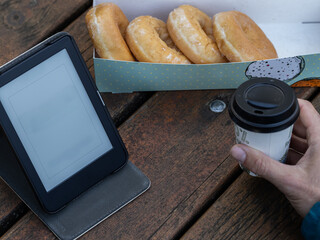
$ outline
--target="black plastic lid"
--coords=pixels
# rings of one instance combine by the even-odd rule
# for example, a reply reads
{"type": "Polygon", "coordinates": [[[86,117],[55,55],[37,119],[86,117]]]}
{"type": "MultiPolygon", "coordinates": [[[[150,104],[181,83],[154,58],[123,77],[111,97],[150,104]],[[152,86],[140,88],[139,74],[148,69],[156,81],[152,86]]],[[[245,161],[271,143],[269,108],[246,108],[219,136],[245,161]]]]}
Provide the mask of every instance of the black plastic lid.
{"type": "Polygon", "coordinates": [[[233,95],[228,108],[231,119],[239,126],[250,131],[268,133],[280,131],[292,125],[297,119],[299,115],[299,105],[295,94],[292,88],[288,85],[280,80],[268,78],[253,78],[240,85],[233,95]]]}

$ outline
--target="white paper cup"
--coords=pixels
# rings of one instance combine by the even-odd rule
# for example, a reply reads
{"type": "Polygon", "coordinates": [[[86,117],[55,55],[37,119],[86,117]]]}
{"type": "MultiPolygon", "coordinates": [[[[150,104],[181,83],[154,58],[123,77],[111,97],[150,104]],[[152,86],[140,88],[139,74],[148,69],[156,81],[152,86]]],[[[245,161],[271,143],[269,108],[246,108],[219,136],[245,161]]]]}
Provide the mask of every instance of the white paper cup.
{"type": "MultiPolygon", "coordinates": [[[[261,151],[272,158],[283,163],[285,162],[289,148],[293,125],[299,115],[299,105],[293,89],[285,83],[276,79],[264,78],[255,78],[245,82],[237,89],[232,97],[228,108],[231,119],[234,120],[236,141],[238,143],[244,144],[261,151]]],[[[246,171],[253,176],[257,175],[240,165],[246,171]]]]}
{"type": "MultiPolygon", "coordinates": [[[[235,123],[235,129],[236,143],[241,144],[245,144],[251,147],[261,151],[273,159],[283,163],[285,163],[287,155],[289,148],[291,138],[293,125],[283,130],[277,132],[269,133],[259,133],[246,130],[242,128],[235,123]]],[[[252,176],[257,176],[256,174],[250,171],[244,167],[240,164],[241,168],[247,172],[252,176]]]]}

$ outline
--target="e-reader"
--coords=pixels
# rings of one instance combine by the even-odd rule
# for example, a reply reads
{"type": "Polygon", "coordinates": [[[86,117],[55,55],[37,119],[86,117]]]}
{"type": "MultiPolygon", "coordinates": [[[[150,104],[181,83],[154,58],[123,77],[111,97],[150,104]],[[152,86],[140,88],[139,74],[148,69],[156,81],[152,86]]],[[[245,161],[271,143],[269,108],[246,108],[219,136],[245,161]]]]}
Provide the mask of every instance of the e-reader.
{"type": "Polygon", "coordinates": [[[11,62],[0,71],[0,122],[23,170],[40,202],[45,210],[50,213],[58,211],[89,188],[120,168],[127,162],[128,156],[126,149],[115,127],[73,38],[65,33],[61,33],[37,46],[11,62]]]}

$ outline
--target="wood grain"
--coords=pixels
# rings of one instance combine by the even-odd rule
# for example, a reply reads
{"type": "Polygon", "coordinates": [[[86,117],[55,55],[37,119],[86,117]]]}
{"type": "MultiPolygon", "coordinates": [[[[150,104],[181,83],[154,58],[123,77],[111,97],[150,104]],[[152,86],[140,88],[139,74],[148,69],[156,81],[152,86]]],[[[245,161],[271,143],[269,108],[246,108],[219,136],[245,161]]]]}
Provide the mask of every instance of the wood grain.
{"type": "MultiPolygon", "coordinates": [[[[118,94],[101,94],[115,122],[119,127],[120,133],[129,149],[130,159],[149,176],[153,184],[149,191],[83,237],[87,239],[143,239],[147,238],[160,239],[173,238],[183,232],[190,223],[190,219],[194,219],[225,190],[225,185],[237,175],[239,169],[236,162],[228,157],[228,151],[233,142],[233,128],[226,112],[219,114],[210,112],[208,105],[212,99],[219,98],[227,102],[232,91],[193,91],[189,92],[164,92],[158,93],[154,96],[150,93],[118,94]],[[149,101],[136,111],[147,99],[149,101]],[[132,114],[128,121],[123,122],[132,114]]],[[[78,18],[79,14],[89,7],[91,1],[84,0],[28,1],[5,0],[0,3],[1,16],[0,21],[0,46],[8,51],[0,53],[0,65],[16,56],[53,33],[64,29],[73,35],[88,66],[93,75],[92,46],[84,22],[84,13],[78,18]]],[[[2,239],[54,239],[53,235],[30,211],[11,229],[6,234],[2,239]]],[[[1,203],[0,210],[3,217],[14,214],[16,209],[21,203],[4,184],[0,182],[1,203]]],[[[299,94],[304,97],[310,96],[310,89],[305,89],[299,94]]]]}
{"type": "Polygon", "coordinates": [[[13,191],[5,184],[1,182],[0,187],[0,200],[1,204],[0,213],[0,236],[5,233],[5,231],[11,227],[16,221],[28,211],[27,207],[23,204],[13,191]]]}
{"type": "Polygon", "coordinates": [[[297,214],[286,199],[274,186],[262,179],[251,177],[244,172],[197,222],[185,234],[182,238],[183,240],[192,239],[213,239],[217,240],[244,239],[277,239],[302,240],[300,233],[301,218],[297,214]]]}
{"type": "MultiPolygon", "coordinates": [[[[211,112],[209,108],[210,102],[214,99],[221,99],[228,103],[232,91],[199,91],[161,92],[157,93],[150,99],[119,128],[120,133],[128,149],[131,161],[135,164],[151,179],[152,185],[150,190],[86,234],[82,239],[171,239],[180,236],[199,215],[204,212],[206,207],[214,202],[237,175],[239,170],[238,165],[228,154],[230,147],[234,144],[233,131],[233,125],[226,111],[220,114],[211,112]]],[[[17,236],[34,235],[29,229],[29,224],[21,225],[16,230],[17,236]]],[[[280,198],[277,191],[267,190],[272,192],[269,197],[276,199],[280,198]]],[[[314,92],[301,91],[298,96],[306,97],[314,92]]],[[[293,218],[290,208],[286,207],[283,212],[293,218]]],[[[220,212],[221,216],[228,209],[224,208],[220,212]]],[[[45,234],[44,226],[39,226],[45,234]]],[[[259,190],[261,184],[254,188],[259,190]]],[[[242,219],[235,215],[234,219],[242,219]]],[[[285,199],[280,203],[285,205],[285,199]]],[[[248,195],[253,194],[253,189],[248,195]]],[[[3,239],[8,239],[6,234],[3,239]]]]}
{"type": "Polygon", "coordinates": [[[17,206],[20,201],[16,194],[11,191],[8,186],[4,184],[0,184],[0,200],[1,204],[0,213],[0,219],[2,219],[8,215],[13,208],[17,206]],[[10,201],[7,200],[10,199],[10,201]]]}
{"type": "Polygon", "coordinates": [[[14,240],[18,240],[22,239],[29,240],[41,239],[45,240],[56,239],[56,237],[51,232],[47,231],[47,229],[44,225],[39,219],[36,215],[29,211],[24,217],[17,222],[3,238],[6,239],[14,240]],[[21,226],[26,226],[24,225],[28,225],[28,228],[26,232],[21,232],[21,226]]]}
{"type": "MultiPolygon", "coordinates": [[[[227,101],[233,91],[195,91],[191,92],[165,92],[157,93],[140,109],[119,128],[120,133],[128,149],[130,160],[138,166],[151,180],[152,184],[151,189],[116,214],[112,216],[85,235],[83,239],[98,239],[103,237],[107,239],[145,239],[156,235],[162,226],[168,221],[175,224],[175,228],[161,236],[161,238],[172,238],[179,228],[183,228],[185,221],[195,214],[204,204],[221,186],[226,181],[225,176],[238,166],[236,162],[222,164],[227,157],[230,146],[234,143],[233,134],[233,126],[226,111],[221,114],[210,112],[209,105],[210,101],[217,98],[227,101]],[[208,190],[195,195],[191,197],[199,188],[208,190]],[[185,215],[175,213],[180,206],[185,215]],[[205,183],[208,178],[212,179],[212,183],[205,183]],[[217,170],[222,165],[223,169],[217,170]]],[[[21,237],[25,234],[34,234],[28,231],[29,225],[21,226],[21,237]]],[[[7,239],[6,235],[2,238],[7,239]]]]}
{"type": "Polygon", "coordinates": [[[295,93],[297,97],[298,98],[305,99],[309,100],[307,99],[312,99],[313,97],[314,96],[318,94],[319,92],[319,88],[315,87],[305,88],[307,87],[302,87],[300,88],[294,88],[295,93]]]}
{"type": "Polygon", "coordinates": [[[318,93],[312,101],[313,106],[317,109],[318,112],[320,112],[320,92],[319,95],[318,93]]]}
{"type": "MultiPolygon", "coordinates": [[[[301,240],[303,239],[300,232],[301,218],[295,211],[283,195],[274,186],[262,179],[257,178],[253,178],[244,173],[232,185],[184,235],[182,240],[193,239],[276,239],[301,240]]],[[[312,101],[315,108],[320,112],[320,93],[312,101]]],[[[304,92],[297,92],[298,96],[304,95],[304,92]]]]}
{"type": "MultiPolygon", "coordinates": [[[[20,25],[28,27],[28,31],[24,30],[22,32],[22,27],[10,27],[8,23],[0,21],[0,46],[7,47],[9,54],[5,54],[5,51],[0,52],[0,64],[10,60],[10,58],[23,52],[36,43],[40,41],[45,37],[52,33],[52,29],[57,29],[66,21],[70,21],[69,16],[75,14],[88,5],[88,1],[81,0],[73,1],[66,1],[43,1],[10,1],[1,1],[0,6],[1,15],[5,18],[11,14],[23,14],[23,22],[20,18],[20,25]],[[1,45],[4,42],[10,45],[1,45]],[[24,13],[24,8],[28,9],[24,13]],[[29,38],[29,34],[33,35],[29,38]],[[44,20],[46,24],[42,23],[44,20]]],[[[115,94],[107,93],[103,93],[102,96],[114,122],[118,126],[132,113],[152,95],[151,93],[115,94]]],[[[26,210],[25,206],[15,194],[0,179],[0,234],[9,227],[18,219],[24,214],[26,210]]],[[[91,73],[94,74],[92,54],[93,52],[93,47],[87,31],[84,19],[86,11],[69,24],[65,29],[60,29],[70,33],[75,39],[85,61],[91,73]]],[[[1,128],[0,134],[4,134],[1,128]]]]}
{"type": "Polygon", "coordinates": [[[87,0],[56,0],[52,1],[38,0],[29,0],[25,1],[13,0],[2,0],[0,3],[0,10],[1,14],[0,23],[0,45],[2,50],[0,53],[0,65],[1,65],[17,56],[42,40],[54,33],[70,21],[75,14],[80,14],[83,10],[88,8],[91,4],[91,1],[87,0]]]}

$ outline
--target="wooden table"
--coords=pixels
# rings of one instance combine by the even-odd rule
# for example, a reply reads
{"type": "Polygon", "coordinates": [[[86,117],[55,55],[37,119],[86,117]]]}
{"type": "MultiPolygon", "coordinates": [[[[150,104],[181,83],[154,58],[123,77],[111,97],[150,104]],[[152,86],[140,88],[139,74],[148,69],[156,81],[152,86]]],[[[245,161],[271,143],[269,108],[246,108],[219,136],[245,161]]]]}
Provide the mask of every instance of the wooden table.
{"type": "MultiPolygon", "coordinates": [[[[233,132],[233,125],[226,111],[215,113],[209,110],[209,103],[216,98],[228,103],[233,90],[204,91],[146,92],[127,94],[102,94],[104,100],[129,152],[130,160],[150,178],[152,185],[148,191],[131,203],[84,235],[82,239],[170,239],[175,238],[194,239],[302,239],[300,232],[301,219],[283,196],[274,186],[262,179],[253,178],[242,172],[235,160],[230,157],[229,150],[234,143],[233,132]]],[[[62,0],[50,1],[30,0],[22,1],[2,0],[0,4],[0,66],[42,40],[59,31],[66,31],[73,35],[92,74],[93,74],[92,45],[83,19],[92,2],[88,0],[62,0]]],[[[0,236],[4,239],[55,239],[55,237],[33,213],[28,209],[6,184],[0,181],[0,236]]],[[[296,88],[297,97],[311,100],[316,108],[320,110],[320,96],[317,88],[296,88]]]]}

